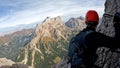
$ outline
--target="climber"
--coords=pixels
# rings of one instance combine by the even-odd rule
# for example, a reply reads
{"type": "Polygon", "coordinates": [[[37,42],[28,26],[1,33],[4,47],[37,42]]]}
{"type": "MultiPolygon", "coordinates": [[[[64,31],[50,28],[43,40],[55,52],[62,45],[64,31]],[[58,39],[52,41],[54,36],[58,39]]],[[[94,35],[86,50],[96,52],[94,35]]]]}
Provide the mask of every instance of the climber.
{"type": "Polygon", "coordinates": [[[120,15],[119,17],[120,13],[116,13],[114,17],[114,23],[115,33],[115,37],[110,37],[103,34],[95,31],[96,28],[99,22],[99,18],[98,13],[94,10],[90,10],[86,13],[85,22],[87,26],[87,27],[80,32],[74,37],[70,40],[68,52],[68,57],[69,55],[70,59],[68,63],[70,62],[71,64],[71,68],[93,68],[94,65],[96,60],[97,60],[98,56],[96,53],[97,48],[100,47],[106,47],[112,49],[120,48],[120,46],[117,46],[118,43],[119,45],[120,39],[120,15]]]}

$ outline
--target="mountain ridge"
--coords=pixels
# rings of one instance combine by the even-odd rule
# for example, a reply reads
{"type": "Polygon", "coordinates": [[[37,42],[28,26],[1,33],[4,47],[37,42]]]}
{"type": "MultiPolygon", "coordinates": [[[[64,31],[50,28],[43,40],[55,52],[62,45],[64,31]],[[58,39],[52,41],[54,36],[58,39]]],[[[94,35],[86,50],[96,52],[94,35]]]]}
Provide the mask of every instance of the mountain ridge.
{"type": "Polygon", "coordinates": [[[65,25],[68,26],[68,27],[74,29],[72,30],[76,30],[77,28],[78,31],[83,30],[86,26],[86,24],[84,22],[84,18],[80,16],[81,17],[73,18],[75,17],[70,18],[66,23],[65,21],[65,25]]]}
{"type": "Polygon", "coordinates": [[[18,31],[14,33],[5,35],[4,36],[0,36],[0,58],[5,57],[8,59],[10,59],[14,61],[16,61],[16,58],[19,53],[20,52],[23,47],[24,49],[24,47],[27,43],[31,41],[32,37],[34,37],[34,33],[33,35],[34,29],[25,29],[22,31],[18,31]]]}
{"type": "MultiPolygon", "coordinates": [[[[0,57],[5,57],[5,54],[3,53],[6,53],[6,58],[11,59],[16,61],[14,62],[20,62],[28,65],[33,68],[37,68],[41,67],[48,68],[48,67],[53,68],[56,63],[58,62],[66,55],[69,41],[79,30],[79,29],[76,31],[72,30],[72,28],[67,26],[65,23],[65,22],[62,21],[60,16],[58,16],[54,18],[46,17],[46,19],[42,22],[38,23],[35,29],[29,29],[21,30],[24,32],[19,31],[15,32],[14,33],[2,36],[0,36],[0,40],[3,40],[1,42],[3,43],[0,49],[1,50],[6,49],[4,48],[9,48],[9,49],[5,51],[1,51],[3,55],[0,57]],[[10,54],[12,55],[8,57],[9,54],[10,54]],[[49,66],[44,66],[47,64],[49,66]],[[1,39],[4,38],[5,38],[5,40],[1,39]],[[14,46],[14,49],[10,49],[13,48],[14,46]],[[14,57],[14,58],[12,57],[13,55],[14,57]],[[10,53],[11,52],[13,53],[10,53]],[[8,53],[8,56],[7,54],[8,53]],[[9,51],[9,53],[8,52],[9,51]]],[[[81,23],[80,21],[76,21],[75,23],[81,23]]],[[[77,19],[79,18],[75,18],[73,19],[77,19]]],[[[80,20],[82,21],[82,17],[80,20]]]]}
{"type": "Polygon", "coordinates": [[[52,68],[54,67],[54,63],[55,64],[62,58],[66,55],[69,41],[72,36],[74,35],[71,30],[71,28],[67,27],[64,22],[63,23],[60,17],[61,16],[56,16],[58,17],[52,18],[48,17],[41,23],[36,26],[35,32],[35,36],[31,41],[31,42],[27,44],[23,51],[21,53],[18,58],[18,61],[20,61],[24,63],[25,64],[27,64],[33,68],[35,67],[36,68],[42,67],[46,68],[48,67],[52,68]],[[44,66],[47,64],[49,66],[44,66]],[[32,58],[32,60],[29,59],[32,58]],[[38,57],[40,58],[35,58],[38,57]],[[34,64],[35,63],[37,64],[34,64]]]}

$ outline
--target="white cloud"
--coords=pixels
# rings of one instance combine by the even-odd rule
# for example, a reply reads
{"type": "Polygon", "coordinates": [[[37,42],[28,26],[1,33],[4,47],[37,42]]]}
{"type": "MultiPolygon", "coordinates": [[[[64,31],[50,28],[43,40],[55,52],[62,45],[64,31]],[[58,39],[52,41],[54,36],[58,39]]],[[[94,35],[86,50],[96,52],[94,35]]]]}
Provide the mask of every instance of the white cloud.
{"type": "MultiPolygon", "coordinates": [[[[52,0],[54,1],[48,0],[41,0],[43,1],[39,0],[9,0],[11,1],[7,0],[0,0],[0,7],[5,6],[3,7],[7,7],[6,8],[11,6],[12,8],[5,11],[7,11],[11,10],[10,13],[7,13],[9,14],[0,19],[0,25],[3,25],[0,28],[10,27],[13,26],[17,26],[23,24],[28,24],[40,21],[42,21],[48,16],[52,17],[59,16],[76,16],[74,15],[78,16],[82,16],[80,15],[84,16],[87,10],[91,9],[95,9],[101,16],[103,13],[104,6],[103,5],[105,0],[92,0],[94,1],[88,0],[52,0]]],[[[4,9],[5,8],[0,8],[0,9],[4,9]]]]}

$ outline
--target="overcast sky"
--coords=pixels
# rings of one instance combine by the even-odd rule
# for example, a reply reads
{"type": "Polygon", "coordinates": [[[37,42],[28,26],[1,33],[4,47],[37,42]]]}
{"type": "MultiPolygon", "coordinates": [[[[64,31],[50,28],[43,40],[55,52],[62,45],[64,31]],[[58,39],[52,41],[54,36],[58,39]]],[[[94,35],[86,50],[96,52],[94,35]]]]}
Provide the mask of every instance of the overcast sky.
{"type": "Polygon", "coordinates": [[[63,17],[82,16],[84,16],[87,11],[87,10],[92,9],[96,10],[99,14],[101,17],[104,11],[104,4],[105,0],[0,0],[0,29],[8,27],[14,27],[20,25],[35,23],[41,21],[43,21],[47,16],[52,17],[60,16],[63,17]]]}

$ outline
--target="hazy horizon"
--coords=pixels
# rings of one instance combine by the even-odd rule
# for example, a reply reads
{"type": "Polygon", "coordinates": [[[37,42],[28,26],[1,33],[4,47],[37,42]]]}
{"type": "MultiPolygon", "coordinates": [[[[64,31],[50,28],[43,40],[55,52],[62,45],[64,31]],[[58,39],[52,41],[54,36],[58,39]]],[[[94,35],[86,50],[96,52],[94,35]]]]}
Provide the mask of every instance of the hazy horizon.
{"type": "Polygon", "coordinates": [[[102,17],[102,15],[104,12],[104,4],[105,0],[91,0],[93,1],[89,0],[58,0],[60,1],[56,0],[51,1],[49,0],[42,0],[44,1],[38,0],[0,0],[0,25],[1,25],[0,29],[0,33],[6,29],[11,27],[11,29],[17,27],[19,27],[21,25],[25,25],[34,24],[34,23],[43,21],[47,16],[52,17],[61,16],[63,20],[69,19],[70,17],[74,17],[83,16],[83,18],[85,14],[88,10],[92,9],[97,11],[100,17],[102,17]]]}

